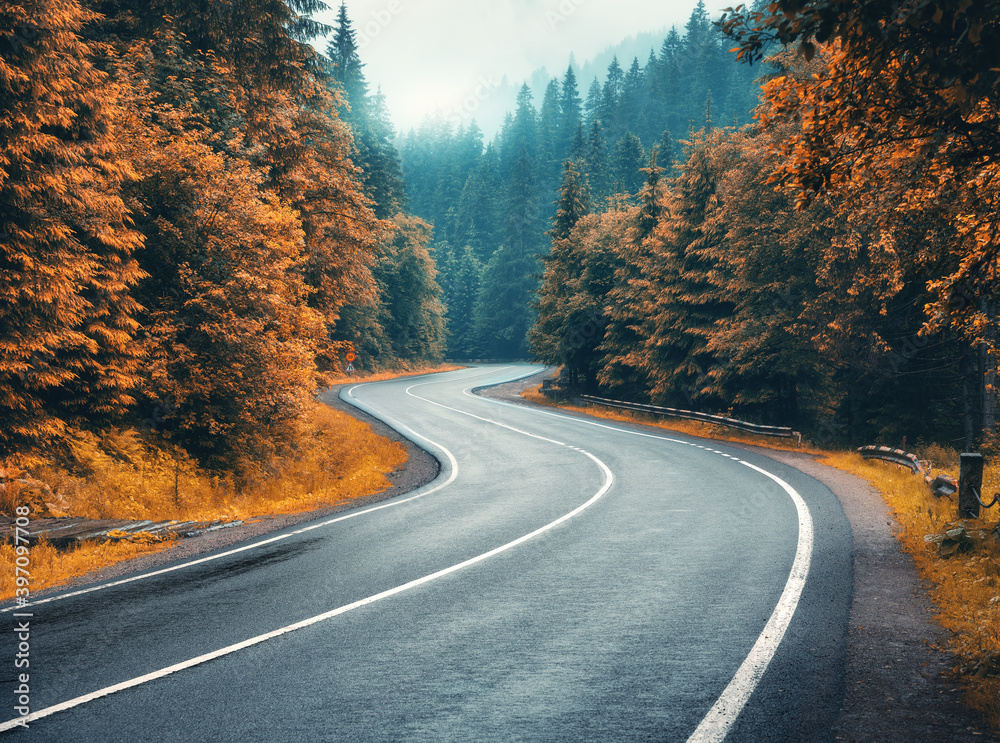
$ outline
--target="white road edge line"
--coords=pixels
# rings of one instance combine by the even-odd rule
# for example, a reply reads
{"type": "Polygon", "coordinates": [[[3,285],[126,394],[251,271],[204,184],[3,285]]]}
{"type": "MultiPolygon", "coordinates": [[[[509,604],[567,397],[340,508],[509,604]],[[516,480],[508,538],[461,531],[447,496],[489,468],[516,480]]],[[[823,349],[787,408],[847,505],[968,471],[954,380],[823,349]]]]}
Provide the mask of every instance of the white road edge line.
{"type": "MultiPolygon", "coordinates": [[[[686,743],[721,743],[726,737],[762,678],[783,639],[798,606],[809,572],[814,541],[814,523],[808,507],[801,495],[787,482],[770,472],[736,457],[729,458],[773,480],[790,496],[796,509],[799,529],[796,552],[786,585],[772,614],[751,650],[711,709],[688,739],[686,743]]],[[[529,410],[541,415],[545,415],[642,437],[659,439],[690,446],[723,456],[729,455],[694,443],[672,438],[589,421],[576,417],[480,397],[489,403],[529,410]]],[[[472,396],[467,389],[464,394],[472,396]]]]}
{"type": "MultiPolygon", "coordinates": [[[[66,701],[0,724],[0,732],[18,727],[26,727],[28,723],[161,678],[313,625],[425,584],[488,559],[528,541],[575,517],[601,499],[611,488],[615,478],[609,467],[593,454],[580,449],[582,454],[593,460],[604,473],[604,484],[591,498],[571,511],[537,529],[514,540],[477,556],[388,590],[301,621],[220,649],[173,665],[66,701]]],[[[515,429],[507,425],[451,408],[447,408],[489,423],[562,446],[567,444],[515,429]]],[[[453,479],[457,469],[457,462],[448,450],[424,437],[420,437],[448,454],[453,466],[453,479]]],[[[448,407],[411,394],[410,390],[419,385],[407,388],[407,394],[440,407],[448,407]]]]}
{"type": "Polygon", "coordinates": [[[725,739],[771,662],[793,618],[808,577],[814,538],[813,521],[807,505],[799,493],[781,478],[757,466],[742,460],[735,461],[773,480],[786,491],[795,505],[798,517],[799,532],[796,553],[786,585],[768,622],[750,652],[732,679],[703,720],[688,739],[688,743],[720,743],[725,739]]]}
{"type": "MultiPolygon", "coordinates": [[[[177,564],[173,566],[70,592],[57,594],[46,598],[30,601],[23,605],[14,604],[0,609],[0,613],[22,611],[28,608],[68,598],[82,595],[154,577],[269,545],[300,534],[388,508],[394,507],[434,493],[447,486],[454,480],[457,473],[457,464],[453,460],[449,462],[452,468],[452,475],[443,482],[431,486],[408,497],[352,512],[273,537],[219,553],[177,564]]],[[[414,439],[428,440],[407,427],[393,421],[396,426],[405,430],[414,439]]],[[[471,375],[467,378],[474,378],[498,371],[492,370],[489,372],[471,375]]],[[[365,384],[361,383],[350,388],[348,394],[365,384]]],[[[445,449],[446,457],[451,455],[445,449]]],[[[421,375],[422,377],[435,375],[421,375]]]]}

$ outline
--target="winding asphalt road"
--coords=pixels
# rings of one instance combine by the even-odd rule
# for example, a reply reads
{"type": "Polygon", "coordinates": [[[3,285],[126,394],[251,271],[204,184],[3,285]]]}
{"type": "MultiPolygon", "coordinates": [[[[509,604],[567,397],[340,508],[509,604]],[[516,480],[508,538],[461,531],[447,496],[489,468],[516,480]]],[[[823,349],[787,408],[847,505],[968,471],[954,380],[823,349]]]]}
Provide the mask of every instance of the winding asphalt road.
{"type": "MultiPolygon", "coordinates": [[[[752,453],[673,435],[655,435],[477,397],[470,390],[536,372],[537,366],[480,367],[355,387],[342,396],[414,439],[443,462],[440,478],[416,492],[166,568],[1,614],[8,626],[30,625],[30,724],[9,734],[30,741],[596,741],[828,741],[843,694],[844,649],[851,590],[851,536],[841,505],[827,488],[799,471],[752,453]]],[[[16,633],[5,632],[3,659],[16,656],[16,633]]],[[[13,660],[1,660],[7,687],[14,677],[13,660]]]]}

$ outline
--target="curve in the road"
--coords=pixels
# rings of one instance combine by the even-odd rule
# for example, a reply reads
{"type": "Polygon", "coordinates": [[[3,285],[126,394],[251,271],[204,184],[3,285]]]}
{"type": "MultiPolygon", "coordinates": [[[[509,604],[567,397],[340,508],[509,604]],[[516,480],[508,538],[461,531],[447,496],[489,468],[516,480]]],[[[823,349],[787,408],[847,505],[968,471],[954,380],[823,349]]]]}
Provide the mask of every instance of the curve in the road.
{"type": "MultiPolygon", "coordinates": [[[[0,724],[0,731],[10,730],[113,694],[148,683],[333,618],[423,585],[489,559],[544,534],[580,514],[603,497],[613,485],[614,477],[607,465],[591,453],[572,445],[515,428],[506,424],[452,408],[448,409],[535,439],[541,440],[579,452],[593,461],[603,473],[604,481],[598,491],[589,499],[574,509],[527,534],[474,557],[385,591],[243,641],[95,691],[5,722],[0,724]]],[[[443,446],[415,433],[421,439],[445,454],[451,466],[449,474],[445,481],[416,496],[365,510],[353,515],[358,516],[436,492],[453,482],[458,472],[458,463],[453,454],[443,446]]],[[[342,517],[246,547],[248,549],[289,536],[343,520],[349,517],[342,517]]],[[[439,407],[447,407],[413,394],[411,390],[422,385],[417,384],[407,389],[407,394],[439,407]]],[[[204,562],[210,557],[171,568],[176,569],[204,562]]],[[[138,577],[134,580],[168,571],[164,570],[138,577]]],[[[242,550],[231,550],[225,554],[231,554],[242,550]]],[[[128,581],[118,581],[115,586],[128,581]]]]}
{"type": "MultiPolygon", "coordinates": [[[[730,459],[772,480],[784,490],[793,501],[798,515],[798,540],[792,567],[779,600],[761,634],[725,689],[689,739],[689,743],[723,740],[733,726],[774,656],[795,613],[808,576],[813,544],[813,525],[808,506],[796,490],[776,475],[730,454],[693,442],[630,430],[543,411],[534,412],[625,433],[693,447],[730,459]]],[[[565,514],[534,530],[495,548],[403,584],[283,627],[34,712],[29,716],[0,724],[0,730],[7,730],[222,657],[399,594],[488,559],[537,537],[581,513],[609,492],[614,479],[611,469],[593,454],[575,446],[536,434],[423,397],[413,391],[435,381],[408,386],[406,394],[425,403],[530,437],[579,452],[594,462],[605,476],[599,490],[586,501],[565,514]]],[[[428,448],[445,460],[440,481],[412,496],[391,501],[221,553],[137,576],[41,600],[34,603],[43,603],[152,577],[269,544],[299,534],[397,505],[438,492],[456,479],[459,465],[454,456],[443,446],[398,423],[387,421],[407,436],[426,443],[428,448]]],[[[497,374],[493,368],[486,374],[497,374]]],[[[509,404],[489,400],[498,405],[509,404]]]]}
{"type": "MultiPolygon", "coordinates": [[[[807,505],[801,495],[784,480],[760,467],[707,446],[684,440],[626,429],[574,418],[584,424],[647,438],[653,438],[697,448],[732,460],[771,479],[787,493],[794,503],[798,517],[799,533],[795,556],[786,585],[770,618],[748,655],[716,702],[688,740],[688,743],[722,743],[765,672],[776,652],[793,618],[808,577],[814,538],[813,521],[807,505]]],[[[565,417],[548,411],[534,410],[538,414],[560,417],[565,417]]],[[[511,404],[489,399],[494,404],[507,406],[511,404]]],[[[464,393],[471,394],[471,388],[464,393]]]]}

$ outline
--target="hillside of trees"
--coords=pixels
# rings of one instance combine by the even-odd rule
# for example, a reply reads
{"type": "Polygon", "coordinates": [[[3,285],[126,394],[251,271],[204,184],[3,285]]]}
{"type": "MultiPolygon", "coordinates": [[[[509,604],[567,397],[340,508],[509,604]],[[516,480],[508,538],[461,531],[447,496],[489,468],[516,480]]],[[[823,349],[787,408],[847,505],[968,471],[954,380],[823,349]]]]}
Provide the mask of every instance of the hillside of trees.
{"type": "Polygon", "coordinates": [[[353,352],[363,369],[439,359],[534,358],[563,366],[582,389],[798,427],[820,441],[901,443],[902,437],[988,446],[995,432],[998,111],[996,2],[984,1],[947,9],[931,3],[862,13],[845,0],[818,0],[807,15],[792,0],[712,22],[699,0],[684,28],[672,30],[647,59],[613,60],[602,79],[578,80],[572,63],[537,101],[526,84],[498,135],[488,142],[475,122],[436,116],[402,136],[392,130],[384,97],[370,89],[345,7],[331,29],[313,22],[319,0],[253,0],[228,6],[180,0],[13,0],[0,16],[0,469],[56,447],[74,431],[121,426],[149,431],[208,470],[252,479],[299,442],[316,392],[353,352]],[[307,42],[328,36],[323,55],[307,42]]]}
{"type": "Polygon", "coordinates": [[[399,147],[411,211],[435,226],[431,249],[438,265],[449,325],[448,355],[453,358],[527,358],[531,355],[526,336],[536,317],[532,307],[549,241],[546,233],[555,210],[564,163],[572,158],[586,179],[590,196],[596,204],[634,202],[643,183],[643,171],[654,148],[668,169],[682,153],[679,142],[692,131],[722,123],[748,124],[759,93],[758,70],[736,64],[726,39],[710,21],[703,2],[698,2],[682,32],[673,28],[647,59],[612,60],[603,79],[578,80],[572,63],[560,78],[548,80],[542,100],[536,101],[527,82],[521,88],[516,105],[496,137],[488,143],[475,121],[456,121],[445,113],[427,119],[420,128],[400,138],[399,147]]]}
{"type": "Polygon", "coordinates": [[[538,358],[566,366],[579,387],[620,397],[798,427],[820,442],[865,443],[941,442],[989,450],[996,445],[996,326],[999,120],[996,57],[1000,34],[995,2],[945,12],[940,5],[870,17],[849,3],[828,0],[807,13],[792,1],[729,17],[721,24],[739,46],[741,59],[762,64],[769,70],[756,125],[737,129],[701,128],[685,141],[678,162],[650,161],[638,202],[603,203],[594,193],[583,158],[567,162],[531,341],[538,358]]]}
{"type": "Polygon", "coordinates": [[[276,456],[296,447],[316,391],[353,349],[361,366],[440,359],[444,349],[443,309],[428,248],[431,227],[405,211],[405,195],[383,101],[368,91],[344,9],[326,57],[306,42],[331,30],[309,19],[322,6],[315,0],[251,0],[227,6],[179,0],[140,3],[127,0],[12,0],[0,10],[0,420],[0,467],[52,450],[73,430],[133,425],[185,450],[209,471],[253,477],[276,456]]]}

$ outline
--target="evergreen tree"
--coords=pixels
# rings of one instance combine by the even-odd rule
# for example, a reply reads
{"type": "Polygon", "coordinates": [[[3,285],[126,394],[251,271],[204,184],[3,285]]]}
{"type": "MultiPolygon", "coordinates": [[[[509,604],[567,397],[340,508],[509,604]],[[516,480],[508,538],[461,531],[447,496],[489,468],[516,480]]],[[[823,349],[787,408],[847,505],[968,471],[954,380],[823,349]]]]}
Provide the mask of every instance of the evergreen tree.
{"type": "Polygon", "coordinates": [[[643,328],[645,340],[641,366],[649,378],[651,399],[677,407],[718,407],[721,398],[717,387],[720,360],[709,347],[709,337],[717,322],[733,313],[723,252],[725,247],[725,227],[717,217],[718,181],[723,167],[712,159],[721,137],[700,132],[692,140],[689,156],[676,183],[675,201],[669,209],[669,219],[662,220],[652,237],[654,250],[646,274],[650,282],[651,309],[643,328]]]}
{"type": "Polygon", "coordinates": [[[701,46],[703,41],[713,32],[705,5],[704,0],[698,0],[685,26],[685,45],[688,51],[688,54],[693,56],[701,46]]]}
{"type": "Polygon", "coordinates": [[[669,129],[664,129],[661,135],[659,143],[656,148],[657,154],[657,161],[669,178],[674,174],[674,143],[670,133],[669,129]]]}
{"type": "Polygon", "coordinates": [[[570,157],[576,157],[577,137],[581,129],[582,115],[582,102],[579,95],[576,76],[571,64],[567,69],[562,82],[560,97],[559,137],[557,151],[557,156],[560,164],[570,157]]]}
{"type": "Polygon", "coordinates": [[[394,219],[395,231],[392,240],[386,243],[373,270],[381,294],[380,309],[380,323],[390,344],[391,358],[415,361],[439,361],[443,356],[445,348],[444,307],[440,300],[441,290],[436,281],[436,269],[428,250],[431,234],[431,226],[419,218],[399,215],[394,219]]]}
{"type": "Polygon", "coordinates": [[[609,169],[609,157],[602,127],[600,121],[593,121],[587,143],[587,148],[585,160],[587,178],[591,195],[596,203],[602,203],[612,192],[611,188],[612,184],[609,169]]]}
{"type": "Polygon", "coordinates": [[[545,270],[537,304],[539,316],[529,335],[531,346],[537,357],[547,363],[565,366],[573,383],[578,376],[588,377],[595,348],[599,339],[600,314],[594,297],[588,297],[582,284],[585,258],[578,241],[573,239],[573,231],[579,221],[588,211],[588,199],[584,182],[574,163],[570,161],[566,164],[558,207],[550,232],[552,249],[545,259],[545,270]]]}
{"type": "Polygon", "coordinates": [[[643,126],[642,115],[646,107],[646,100],[645,79],[637,58],[634,58],[631,66],[623,81],[618,114],[621,124],[625,129],[634,131],[638,127],[643,126]]]}
{"type": "Polygon", "coordinates": [[[536,156],[536,160],[547,182],[551,171],[557,169],[562,157],[560,145],[560,90],[559,83],[553,78],[547,85],[539,115],[539,146],[536,156]]]}
{"type": "Polygon", "coordinates": [[[532,164],[526,147],[523,146],[512,175],[504,229],[505,241],[491,257],[484,270],[481,287],[474,311],[474,320],[481,352],[489,357],[500,358],[524,358],[527,354],[527,333],[534,322],[534,313],[531,306],[538,283],[537,277],[540,270],[540,252],[541,221],[532,164]]]}
{"type": "Polygon", "coordinates": [[[482,280],[483,267],[470,246],[465,246],[453,260],[451,266],[451,285],[447,300],[447,317],[450,336],[448,347],[449,357],[463,359],[472,358],[476,353],[478,345],[477,329],[474,320],[474,312],[482,280]]]}
{"type": "Polygon", "coordinates": [[[640,240],[644,240],[651,235],[660,221],[663,211],[662,177],[663,169],[657,165],[658,152],[655,148],[650,152],[649,166],[641,170],[646,175],[645,182],[639,194],[640,209],[637,222],[638,236],[640,240]]]}
{"type": "Polygon", "coordinates": [[[330,77],[336,88],[342,92],[346,106],[341,109],[341,118],[349,124],[354,134],[352,160],[360,169],[360,175],[365,193],[373,202],[376,216],[381,219],[392,217],[404,207],[406,199],[399,154],[393,143],[395,134],[381,90],[370,96],[358,50],[355,33],[343,2],[338,13],[334,37],[327,47],[327,55],[330,60],[330,77]]]}
{"type": "Polygon", "coordinates": [[[616,143],[611,160],[612,188],[614,193],[629,196],[637,195],[643,183],[642,170],[645,166],[646,156],[639,138],[628,132],[616,143]]]}
{"type": "Polygon", "coordinates": [[[147,276],[133,291],[143,308],[141,343],[148,355],[143,404],[167,411],[160,425],[207,469],[234,472],[244,481],[257,477],[273,456],[293,445],[318,381],[315,360],[327,341],[323,313],[308,306],[309,289],[304,279],[306,235],[296,212],[273,191],[262,187],[266,176],[244,160],[215,151],[213,133],[192,123],[181,133],[161,126],[148,114],[135,122],[125,143],[138,179],[129,186],[133,201],[143,205],[132,214],[146,241],[136,255],[147,276]]]}
{"type": "Polygon", "coordinates": [[[583,107],[584,115],[584,124],[588,129],[592,127],[594,122],[601,120],[601,110],[603,95],[601,86],[596,76],[589,87],[586,100],[583,107]]]}
{"type": "Polygon", "coordinates": [[[624,90],[625,75],[619,64],[617,57],[614,57],[607,70],[607,76],[601,93],[600,106],[598,110],[598,117],[610,136],[614,137],[618,132],[621,122],[619,111],[624,90]]]}
{"type": "Polygon", "coordinates": [[[346,9],[346,5],[342,2],[338,12],[334,37],[328,45],[326,53],[332,64],[332,77],[339,83],[345,94],[350,111],[345,118],[352,123],[362,121],[367,114],[368,86],[363,71],[364,66],[359,57],[356,35],[346,9]]]}
{"type": "Polygon", "coordinates": [[[539,125],[537,112],[533,105],[533,97],[529,87],[525,82],[520,89],[517,98],[516,109],[510,124],[501,135],[502,139],[502,159],[505,174],[512,179],[516,163],[524,155],[533,161],[539,151],[539,125]]]}

